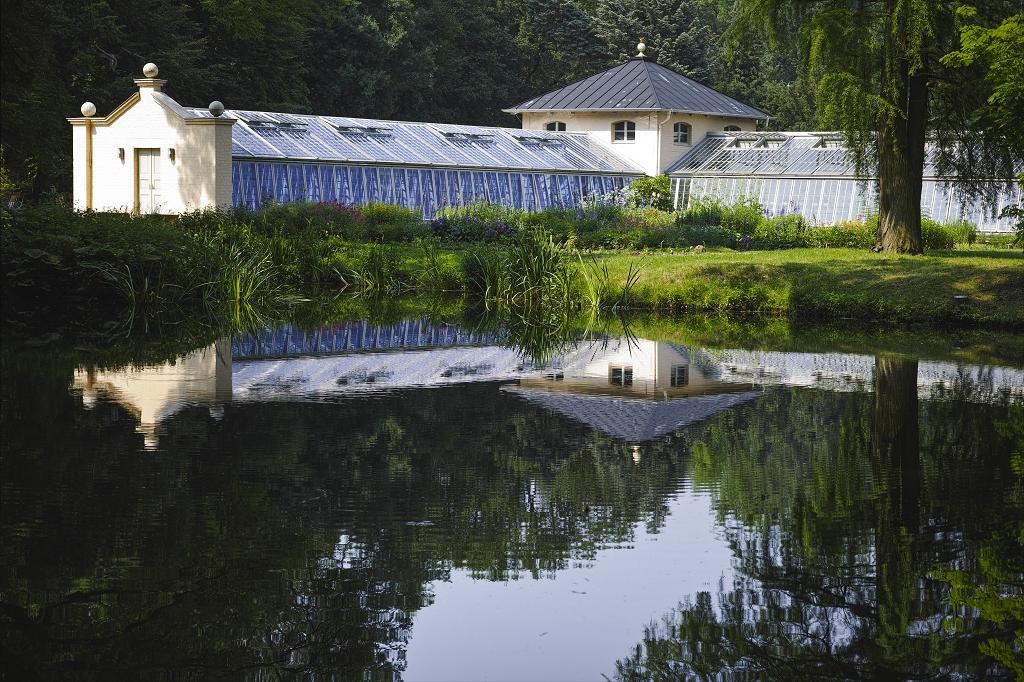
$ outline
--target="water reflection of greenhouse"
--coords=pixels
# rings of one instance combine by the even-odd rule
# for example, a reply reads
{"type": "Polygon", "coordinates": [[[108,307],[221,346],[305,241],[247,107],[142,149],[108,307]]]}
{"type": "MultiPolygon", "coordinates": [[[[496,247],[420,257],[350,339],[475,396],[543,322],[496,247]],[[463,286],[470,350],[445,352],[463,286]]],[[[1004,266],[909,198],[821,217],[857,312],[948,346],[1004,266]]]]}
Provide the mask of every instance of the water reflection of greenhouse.
{"type": "MultiPolygon", "coordinates": [[[[771,215],[798,214],[813,224],[830,224],[846,220],[862,220],[876,211],[878,197],[875,179],[857,176],[854,160],[837,133],[711,133],[669,169],[674,206],[680,210],[703,200],[716,200],[729,204],[748,198],[755,200],[771,215]]],[[[992,191],[999,196],[992,205],[980,200],[962,202],[949,178],[938,175],[935,150],[929,150],[925,165],[922,198],[923,215],[939,222],[969,221],[985,232],[1011,231],[1011,220],[998,217],[1003,208],[1021,202],[1021,188],[1017,184],[993,182],[992,191]]]]}
{"type": "MultiPolygon", "coordinates": [[[[421,319],[380,326],[356,321],[308,331],[290,325],[224,340],[163,365],[112,371],[76,370],[74,386],[89,406],[106,397],[128,406],[148,444],[156,446],[160,424],[184,407],[206,404],[216,413],[229,403],[277,401],[321,402],[412,389],[486,383],[502,384],[505,392],[628,442],[646,442],[758,397],[771,386],[787,386],[848,393],[874,390],[875,356],[849,353],[811,353],[699,348],[630,337],[587,338],[561,352],[546,365],[535,365],[518,349],[509,347],[501,331],[481,334],[421,319]]],[[[918,393],[923,400],[953,395],[970,402],[989,403],[1024,397],[1024,372],[1018,368],[920,360],[915,368],[918,393]]]]}

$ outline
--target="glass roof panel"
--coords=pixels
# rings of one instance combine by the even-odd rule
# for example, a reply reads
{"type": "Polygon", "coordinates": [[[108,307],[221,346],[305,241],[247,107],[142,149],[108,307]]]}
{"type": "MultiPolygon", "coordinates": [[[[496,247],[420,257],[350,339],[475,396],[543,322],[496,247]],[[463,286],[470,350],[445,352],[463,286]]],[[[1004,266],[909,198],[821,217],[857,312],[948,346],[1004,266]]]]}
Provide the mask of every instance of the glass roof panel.
{"type": "Polygon", "coordinates": [[[814,175],[853,176],[854,165],[845,147],[833,144],[823,145],[823,141],[833,139],[822,134],[743,133],[738,135],[709,135],[672,166],[668,172],[690,174],[705,172],[733,175],[814,175]],[[741,141],[745,146],[737,145],[741,141]]]}
{"type": "Polygon", "coordinates": [[[757,172],[765,174],[778,174],[785,173],[795,159],[801,155],[808,149],[817,144],[817,139],[810,136],[804,137],[790,137],[775,149],[775,153],[767,157],[757,172]]]}
{"type": "MultiPolygon", "coordinates": [[[[342,117],[326,117],[251,111],[229,111],[229,115],[241,121],[233,127],[233,154],[239,157],[308,159],[477,168],[507,168],[521,170],[583,172],[594,171],[638,175],[640,170],[584,135],[475,126],[391,121],[342,117]]],[[[202,110],[191,110],[198,116],[202,110]]]]}
{"type": "Polygon", "coordinates": [[[682,172],[700,169],[720,150],[732,140],[726,136],[708,136],[699,142],[688,152],[676,162],[669,172],[678,171],[682,172]]]}
{"type": "Polygon", "coordinates": [[[260,135],[262,139],[270,143],[286,157],[301,159],[316,159],[316,155],[302,143],[305,136],[273,126],[253,128],[253,131],[260,135]]]}
{"type": "Polygon", "coordinates": [[[419,163],[438,165],[449,165],[453,163],[452,158],[439,148],[422,138],[430,137],[434,134],[423,126],[413,126],[397,126],[391,131],[397,146],[401,149],[407,158],[419,163]]]}

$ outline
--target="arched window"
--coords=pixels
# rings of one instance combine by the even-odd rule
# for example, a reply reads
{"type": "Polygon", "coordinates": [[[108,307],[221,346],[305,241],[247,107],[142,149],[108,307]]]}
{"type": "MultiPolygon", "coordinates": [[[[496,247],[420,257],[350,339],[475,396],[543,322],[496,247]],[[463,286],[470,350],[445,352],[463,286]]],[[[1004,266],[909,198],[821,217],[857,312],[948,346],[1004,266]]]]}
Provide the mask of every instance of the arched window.
{"type": "Polygon", "coordinates": [[[728,125],[724,127],[724,131],[727,132],[740,132],[741,130],[742,129],[738,126],[734,125],[728,125]]]}
{"type": "Polygon", "coordinates": [[[690,144],[691,127],[688,123],[678,122],[673,125],[673,144],[690,144]]]}
{"type": "Polygon", "coordinates": [[[566,123],[561,121],[553,121],[545,124],[545,130],[550,131],[558,132],[562,132],[566,131],[566,123]]]}
{"type": "Polygon", "coordinates": [[[636,126],[634,122],[630,121],[618,121],[613,124],[613,142],[631,142],[635,141],[635,136],[636,126]]]}

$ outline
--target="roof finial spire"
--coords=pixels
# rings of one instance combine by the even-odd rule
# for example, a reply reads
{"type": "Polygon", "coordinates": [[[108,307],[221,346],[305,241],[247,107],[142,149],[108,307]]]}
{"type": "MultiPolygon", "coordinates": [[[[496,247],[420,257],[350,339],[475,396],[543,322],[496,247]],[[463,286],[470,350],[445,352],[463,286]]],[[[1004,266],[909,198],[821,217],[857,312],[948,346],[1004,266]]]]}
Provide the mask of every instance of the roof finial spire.
{"type": "Polygon", "coordinates": [[[641,58],[645,57],[645,52],[646,46],[643,38],[642,37],[637,45],[638,54],[636,56],[641,58]]]}

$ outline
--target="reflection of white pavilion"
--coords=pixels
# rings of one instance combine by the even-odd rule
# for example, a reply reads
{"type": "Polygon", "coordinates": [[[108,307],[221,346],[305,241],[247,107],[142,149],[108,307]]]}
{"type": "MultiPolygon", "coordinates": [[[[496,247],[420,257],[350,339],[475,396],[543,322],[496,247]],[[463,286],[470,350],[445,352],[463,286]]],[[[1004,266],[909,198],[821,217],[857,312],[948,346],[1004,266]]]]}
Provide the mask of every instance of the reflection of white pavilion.
{"type": "Polygon", "coordinates": [[[571,355],[559,359],[554,368],[525,377],[502,388],[529,401],[627,442],[639,443],[656,439],[759,396],[752,383],[721,382],[719,364],[700,351],[666,343],[623,337],[594,342],[582,346],[571,355]]]}
{"type": "MultiPolygon", "coordinates": [[[[269,332],[262,338],[225,339],[173,362],[151,367],[112,371],[76,370],[74,385],[88,405],[100,398],[117,401],[137,418],[148,447],[155,447],[160,423],[185,406],[199,404],[214,408],[228,402],[297,400],[306,401],[472,382],[499,382],[505,391],[630,443],[652,440],[756,397],[765,385],[791,385],[835,391],[872,390],[874,356],[832,353],[819,354],[736,350],[709,350],[641,339],[614,338],[584,341],[551,361],[546,367],[536,367],[513,349],[499,345],[496,338],[469,335],[457,330],[405,323],[386,328],[368,328],[362,323],[302,334],[293,330],[269,332]]],[[[972,386],[968,400],[992,400],[1005,393],[1024,397],[1024,371],[1015,368],[971,366],[923,361],[919,363],[919,392],[925,399],[954,386],[972,386]]]]}
{"type": "Polygon", "coordinates": [[[206,348],[192,352],[174,361],[160,365],[111,371],[88,369],[76,369],[72,389],[81,392],[85,405],[90,406],[100,398],[118,402],[137,418],[138,430],[144,435],[147,448],[155,447],[158,439],[158,428],[161,422],[188,404],[214,405],[231,400],[232,389],[232,360],[229,341],[221,340],[206,348]]]}

